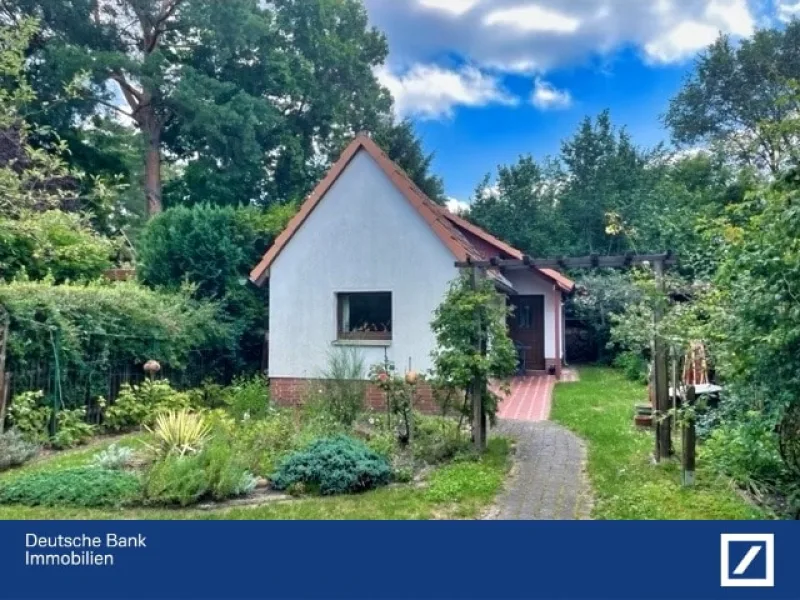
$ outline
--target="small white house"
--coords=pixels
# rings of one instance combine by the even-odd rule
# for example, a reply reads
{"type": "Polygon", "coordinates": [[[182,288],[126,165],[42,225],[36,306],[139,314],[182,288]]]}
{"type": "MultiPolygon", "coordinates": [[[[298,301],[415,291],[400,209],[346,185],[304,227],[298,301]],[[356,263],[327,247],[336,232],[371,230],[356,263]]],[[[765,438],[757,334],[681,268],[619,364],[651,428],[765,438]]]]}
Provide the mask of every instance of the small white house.
{"type": "MultiPolygon", "coordinates": [[[[297,402],[301,388],[325,369],[330,351],[337,346],[359,347],[368,366],[389,359],[401,369],[410,365],[420,373],[430,369],[435,340],[429,325],[451,282],[458,276],[457,261],[497,259],[523,259],[522,253],[428,199],[367,135],[358,135],[320,183],[251,274],[251,280],[260,287],[269,282],[269,330],[268,369],[273,399],[289,403],[297,402]]],[[[575,285],[558,272],[530,267],[523,270],[495,271],[491,276],[515,310],[509,321],[510,334],[524,357],[524,369],[531,371],[551,370],[559,375],[564,354],[563,298],[575,285]]]]}

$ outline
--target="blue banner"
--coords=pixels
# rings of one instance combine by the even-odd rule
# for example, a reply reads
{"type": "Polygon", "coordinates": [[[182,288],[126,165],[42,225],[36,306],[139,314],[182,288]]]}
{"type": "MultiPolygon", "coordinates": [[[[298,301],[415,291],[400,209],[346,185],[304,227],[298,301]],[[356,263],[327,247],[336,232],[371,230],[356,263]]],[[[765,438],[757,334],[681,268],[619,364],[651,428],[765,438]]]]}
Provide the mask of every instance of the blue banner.
{"type": "Polygon", "coordinates": [[[0,598],[362,598],[467,598],[474,599],[525,598],[646,599],[703,598],[800,598],[800,526],[793,522],[213,522],[137,522],[29,521],[0,523],[0,598]]]}

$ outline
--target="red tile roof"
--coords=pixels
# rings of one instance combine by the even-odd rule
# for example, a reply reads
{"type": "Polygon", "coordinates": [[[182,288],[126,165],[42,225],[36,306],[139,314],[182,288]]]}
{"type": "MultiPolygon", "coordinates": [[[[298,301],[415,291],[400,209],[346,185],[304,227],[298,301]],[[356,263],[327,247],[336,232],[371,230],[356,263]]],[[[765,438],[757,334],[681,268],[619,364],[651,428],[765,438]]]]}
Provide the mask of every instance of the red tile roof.
{"type": "MultiPolygon", "coordinates": [[[[389,159],[387,155],[365,134],[360,134],[346,149],[324,178],[315,188],[260,262],[251,272],[250,279],[258,285],[263,285],[268,276],[269,268],[280,253],[360,150],[367,152],[396,187],[424,219],[435,233],[453,254],[457,261],[474,260],[487,260],[485,247],[496,250],[503,258],[522,259],[523,253],[498,239],[487,232],[435,203],[426,196],[402,169],[389,159]]],[[[567,292],[572,291],[574,284],[558,272],[548,269],[538,269],[539,273],[567,292]]]]}

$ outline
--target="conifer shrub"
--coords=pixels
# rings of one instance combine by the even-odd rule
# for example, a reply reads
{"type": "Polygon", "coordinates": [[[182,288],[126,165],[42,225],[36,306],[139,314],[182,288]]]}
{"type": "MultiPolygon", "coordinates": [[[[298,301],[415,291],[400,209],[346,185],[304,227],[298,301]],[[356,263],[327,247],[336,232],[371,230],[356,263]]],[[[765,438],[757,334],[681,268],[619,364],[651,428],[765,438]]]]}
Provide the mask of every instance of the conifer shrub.
{"type": "Polygon", "coordinates": [[[363,492],[389,483],[391,476],[391,469],[387,460],[372,450],[359,440],[341,435],[335,437],[317,440],[305,449],[290,456],[284,460],[272,478],[273,487],[280,490],[301,486],[308,490],[317,491],[321,494],[326,495],[363,492]]]}

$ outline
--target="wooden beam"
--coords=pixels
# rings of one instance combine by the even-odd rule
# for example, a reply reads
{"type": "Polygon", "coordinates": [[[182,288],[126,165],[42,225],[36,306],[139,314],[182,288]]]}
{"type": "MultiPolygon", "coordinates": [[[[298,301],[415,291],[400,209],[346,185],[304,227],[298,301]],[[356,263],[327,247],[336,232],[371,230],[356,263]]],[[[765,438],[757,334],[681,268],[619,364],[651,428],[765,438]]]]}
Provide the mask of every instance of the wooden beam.
{"type": "Polygon", "coordinates": [[[455,266],[459,268],[477,267],[482,268],[498,267],[511,270],[528,268],[532,266],[539,268],[620,268],[628,266],[660,263],[665,266],[671,266],[677,264],[677,258],[669,252],[659,254],[634,254],[602,256],[594,255],[577,257],[555,258],[533,258],[525,255],[522,259],[498,259],[479,261],[470,259],[456,262],[455,266]]]}

